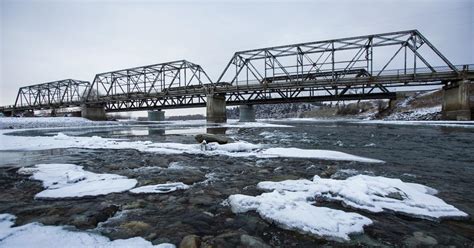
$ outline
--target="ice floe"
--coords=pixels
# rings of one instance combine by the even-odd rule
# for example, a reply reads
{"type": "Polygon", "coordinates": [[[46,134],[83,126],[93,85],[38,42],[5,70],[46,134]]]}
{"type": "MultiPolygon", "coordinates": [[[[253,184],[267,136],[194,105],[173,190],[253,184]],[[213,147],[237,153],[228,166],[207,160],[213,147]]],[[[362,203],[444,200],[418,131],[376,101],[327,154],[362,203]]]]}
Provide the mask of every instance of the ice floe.
{"type": "Polygon", "coordinates": [[[329,160],[336,160],[355,161],[371,163],[381,163],[381,160],[367,158],[336,151],[312,149],[286,148],[279,147],[267,148],[260,144],[254,144],[243,141],[238,141],[231,143],[220,145],[216,143],[210,143],[205,145],[197,144],[165,143],[156,143],[149,141],[129,141],[125,139],[114,139],[98,137],[99,136],[86,137],[68,136],[62,133],[52,136],[34,136],[34,138],[28,136],[8,135],[4,135],[9,132],[4,130],[0,132],[0,150],[40,150],[64,148],[106,149],[133,149],[144,152],[153,152],[163,154],[180,154],[184,153],[193,154],[201,154],[211,156],[221,155],[235,157],[251,157],[270,158],[281,157],[304,158],[311,158],[329,160]]]}
{"type": "Polygon", "coordinates": [[[111,193],[117,193],[127,191],[135,186],[138,182],[134,179],[129,179],[123,176],[112,174],[99,174],[83,170],[82,166],[71,164],[39,164],[32,167],[24,167],[19,169],[18,173],[31,175],[31,179],[42,181],[44,190],[36,194],[35,198],[42,199],[67,198],[73,198],[78,197],[103,195],[111,193]]]}
{"type": "Polygon", "coordinates": [[[335,160],[356,161],[370,163],[385,163],[381,160],[367,158],[353,155],[337,151],[316,149],[310,149],[288,148],[269,148],[261,151],[260,154],[261,156],[276,157],[282,157],[305,158],[316,158],[326,160],[335,160]]]}
{"type": "Polygon", "coordinates": [[[305,196],[322,198],[332,201],[340,201],[346,206],[373,212],[378,212],[389,211],[427,219],[431,219],[455,217],[467,217],[467,214],[448,204],[438,197],[434,196],[438,192],[434,189],[420,184],[403,182],[399,179],[388,178],[379,176],[357,175],[344,180],[330,179],[323,179],[315,176],[313,181],[304,179],[300,180],[288,180],[280,182],[259,182],[258,188],[269,191],[274,190],[288,192],[303,192],[305,196]]]}
{"type": "Polygon", "coordinates": [[[76,127],[85,126],[91,126],[118,125],[118,122],[110,121],[92,121],[84,118],[78,117],[0,117],[0,129],[9,129],[32,128],[38,128],[61,127],[69,127],[78,126],[76,127]]]}
{"type": "Polygon", "coordinates": [[[189,188],[190,186],[185,184],[181,182],[173,182],[175,183],[158,184],[154,185],[150,185],[138,187],[130,190],[131,193],[137,194],[141,194],[146,193],[146,194],[155,193],[163,194],[164,193],[169,193],[178,190],[184,190],[189,188]]]}
{"type": "Polygon", "coordinates": [[[349,240],[349,234],[362,233],[364,226],[372,224],[371,220],[359,214],[341,211],[323,207],[313,206],[309,196],[303,192],[273,191],[274,192],[264,193],[258,196],[232,195],[228,198],[228,202],[231,208],[234,213],[241,213],[253,210],[257,212],[262,218],[275,223],[282,228],[337,240],[349,240]]]}
{"type": "Polygon", "coordinates": [[[48,226],[37,223],[26,224],[21,226],[13,227],[16,216],[9,214],[0,214],[0,247],[8,248],[11,247],[34,247],[38,248],[65,247],[102,247],[106,248],[121,247],[141,247],[145,248],[149,247],[160,248],[175,248],[174,244],[165,243],[157,245],[154,245],[150,242],[140,237],[136,237],[127,239],[118,239],[112,241],[108,238],[92,232],[83,232],[67,230],[61,226],[48,226]]]}
{"type": "Polygon", "coordinates": [[[287,180],[279,182],[261,182],[256,186],[260,189],[270,191],[257,196],[250,196],[238,194],[228,197],[228,203],[234,213],[241,213],[249,211],[256,211],[263,218],[278,225],[282,228],[329,238],[348,240],[350,234],[363,232],[363,227],[372,223],[370,219],[359,214],[317,206],[316,199],[322,199],[343,202],[343,205],[372,212],[380,212],[389,211],[406,214],[411,216],[428,219],[455,217],[467,217],[467,214],[448,204],[433,195],[438,192],[434,189],[420,184],[404,182],[398,179],[361,175],[357,175],[344,180],[322,179],[317,176],[312,181],[304,179],[296,180],[287,180]]]}

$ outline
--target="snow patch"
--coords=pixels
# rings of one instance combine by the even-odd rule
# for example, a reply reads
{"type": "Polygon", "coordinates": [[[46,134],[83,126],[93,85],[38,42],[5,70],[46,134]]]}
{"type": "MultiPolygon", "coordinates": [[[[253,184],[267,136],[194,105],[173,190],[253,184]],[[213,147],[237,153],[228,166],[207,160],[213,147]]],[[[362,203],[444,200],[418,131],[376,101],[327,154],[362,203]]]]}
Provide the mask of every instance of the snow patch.
{"type": "Polygon", "coordinates": [[[136,237],[127,239],[119,239],[112,241],[106,237],[90,232],[83,232],[66,230],[61,226],[46,226],[35,222],[21,226],[13,227],[16,217],[10,214],[0,214],[0,246],[5,248],[12,247],[35,247],[39,248],[62,247],[102,247],[106,248],[119,247],[141,247],[145,248],[149,247],[160,248],[175,248],[174,244],[165,243],[154,246],[152,243],[140,237],[136,237]]]}
{"type": "Polygon", "coordinates": [[[118,193],[126,191],[134,187],[138,182],[134,179],[129,179],[126,177],[114,174],[100,174],[84,171],[82,166],[71,164],[38,164],[32,167],[24,167],[19,169],[18,173],[22,174],[33,175],[29,178],[36,180],[42,181],[44,190],[36,194],[35,198],[40,199],[70,198],[90,196],[106,195],[112,193],[118,193]]]}
{"type": "Polygon", "coordinates": [[[173,183],[159,184],[153,185],[149,185],[135,188],[130,190],[130,192],[136,194],[147,193],[156,193],[160,194],[169,193],[178,190],[184,190],[189,188],[190,186],[187,185],[181,182],[177,182],[173,183]]]}

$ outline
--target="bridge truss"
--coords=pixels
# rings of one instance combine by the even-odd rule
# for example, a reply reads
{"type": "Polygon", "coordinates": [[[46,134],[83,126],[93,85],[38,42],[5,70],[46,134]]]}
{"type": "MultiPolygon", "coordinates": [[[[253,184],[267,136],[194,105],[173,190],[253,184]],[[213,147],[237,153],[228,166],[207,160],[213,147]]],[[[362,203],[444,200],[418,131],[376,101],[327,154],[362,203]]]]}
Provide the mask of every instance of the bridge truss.
{"type": "Polygon", "coordinates": [[[460,73],[460,68],[456,67],[445,57],[417,30],[405,31],[337,39],[264,48],[236,52],[227,65],[217,81],[226,85],[215,92],[228,94],[228,102],[268,103],[303,100],[334,100],[384,98],[392,98],[396,96],[388,89],[391,87],[422,86],[437,84],[444,84],[452,78],[457,78],[460,73]]]}
{"type": "Polygon", "coordinates": [[[84,99],[84,94],[90,86],[90,82],[71,79],[65,79],[56,81],[22,87],[19,90],[13,107],[17,110],[24,110],[43,109],[41,108],[50,109],[80,106],[84,99]]]}
{"type": "Polygon", "coordinates": [[[90,103],[105,103],[106,109],[109,111],[140,108],[156,108],[162,105],[183,105],[190,100],[194,102],[195,97],[185,97],[188,95],[198,96],[202,93],[205,86],[210,85],[212,81],[200,65],[184,60],[170,62],[132,68],[97,74],[89,91],[87,101],[90,103]],[[174,97],[183,93],[184,91],[184,97],[174,97]]]}

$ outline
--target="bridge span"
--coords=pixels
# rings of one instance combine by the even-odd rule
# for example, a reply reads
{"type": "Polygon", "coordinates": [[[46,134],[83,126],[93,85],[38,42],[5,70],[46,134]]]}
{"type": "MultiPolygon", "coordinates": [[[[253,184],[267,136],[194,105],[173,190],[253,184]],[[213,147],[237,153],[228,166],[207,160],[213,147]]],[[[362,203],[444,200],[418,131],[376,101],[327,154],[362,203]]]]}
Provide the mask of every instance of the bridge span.
{"type": "Polygon", "coordinates": [[[443,114],[445,119],[474,120],[474,69],[472,65],[455,66],[417,30],[404,31],[311,42],[249,50],[236,52],[232,57],[217,80],[213,82],[200,65],[184,60],[175,61],[96,74],[92,82],[68,79],[42,84],[22,87],[18,92],[15,104],[1,109],[4,113],[73,107],[82,107],[82,116],[92,119],[104,119],[107,112],[151,110],[149,117],[163,119],[163,109],[207,107],[207,120],[211,122],[226,122],[226,105],[241,105],[241,111],[253,111],[252,105],[257,104],[377,99],[396,99],[396,92],[414,89],[422,90],[437,84],[444,89],[443,114]]]}

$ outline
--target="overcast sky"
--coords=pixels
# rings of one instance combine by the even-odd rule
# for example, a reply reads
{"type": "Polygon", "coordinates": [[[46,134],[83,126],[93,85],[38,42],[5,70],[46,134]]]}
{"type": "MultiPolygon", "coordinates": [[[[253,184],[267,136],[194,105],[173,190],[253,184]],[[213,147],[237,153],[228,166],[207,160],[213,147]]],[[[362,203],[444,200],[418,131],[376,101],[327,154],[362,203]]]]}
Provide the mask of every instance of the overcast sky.
{"type": "MultiPolygon", "coordinates": [[[[1,0],[1,18],[0,105],[13,104],[19,87],[27,85],[68,78],[92,81],[95,73],[181,59],[186,59],[203,66],[213,80],[217,78],[235,51],[269,46],[411,29],[419,29],[453,64],[465,64],[474,63],[474,0],[420,1],[335,1],[144,1],[15,1],[1,0]]],[[[168,114],[203,113],[202,109],[170,111],[168,114]]]]}

